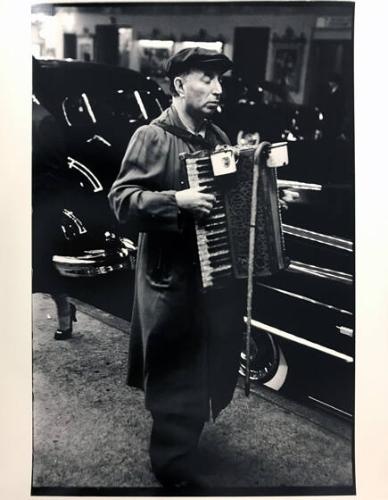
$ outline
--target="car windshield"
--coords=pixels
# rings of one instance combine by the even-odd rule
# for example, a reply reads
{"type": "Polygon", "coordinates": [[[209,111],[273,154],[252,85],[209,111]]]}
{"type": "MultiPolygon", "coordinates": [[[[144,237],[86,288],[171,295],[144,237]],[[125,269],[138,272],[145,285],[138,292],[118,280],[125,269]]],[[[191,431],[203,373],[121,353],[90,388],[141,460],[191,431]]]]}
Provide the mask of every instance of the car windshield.
{"type": "Polygon", "coordinates": [[[116,116],[126,119],[130,122],[139,120],[150,120],[156,118],[163,110],[162,106],[156,95],[150,91],[138,90],[132,90],[128,91],[120,89],[112,94],[111,98],[107,103],[111,108],[111,112],[116,116]]]}
{"type": "Polygon", "coordinates": [[[123,120],[129,123],[134,123],[140,121],[148,121],[158,116],[163,109],[161,103],[156,94],[150,91],[140,90],[129,90],[119,89],[102,95],[96,95],[91,93],[85,92],[76,95],[66,96],[62,103],[62,107],[65,119],[69,126],[85,126],[94,124],[101,120],[102,121],[117,119],[123,120]]]}

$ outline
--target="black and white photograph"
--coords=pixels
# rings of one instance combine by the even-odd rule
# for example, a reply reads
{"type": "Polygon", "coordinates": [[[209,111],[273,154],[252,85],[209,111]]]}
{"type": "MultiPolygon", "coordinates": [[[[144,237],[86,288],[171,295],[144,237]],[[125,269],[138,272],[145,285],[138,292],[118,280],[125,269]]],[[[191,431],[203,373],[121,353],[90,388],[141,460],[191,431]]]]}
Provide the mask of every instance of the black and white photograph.
{"type": "Polygon", "coordinates": [[[387,300],[388,290],[385,142],[385,42],[387,7],[375,0],[257,0],[31,1],[1,2],[1,108],[0,145],[2,153],[1,238],[1,409],[0,498],[15,500],[37,498],[226,497],[387,500],[388,496],[387,300]]]}
{"type": "Polygon", "coordinates": [[[384,77],[384,8],[372,0],[367,8],[363,0],[297,1],[78,1],[1,4],[2,20],[2,183],[2,286],[1,412],[0,497],[15,500],[40,497],[152,497],[357,498],[369,500],[388,499],[386,360],[387,284],[385,200],[384,77]]]}
{"type": "Polygon", "coordinates": [[[386,499],[388,399],[386,393],[387,317],[386,207],[384,97],[384,7],[359,1],[169,1],[75,2],[69,0],[2,7],[2,187],[2,285],[1,415],[0,497],[15,500],[40,497],[174,497],[335,498],[386,499]]]}
{"type": "Polygon", "coordinates": [[[354,2],[259,2],[195,2],[66,4],[36,3],[31,8],[32,88],[32,452],[31,495],[256,496],[355,495],[356,485],[354,429],[355,407],[355,301],[354,36],[354,2]]]}

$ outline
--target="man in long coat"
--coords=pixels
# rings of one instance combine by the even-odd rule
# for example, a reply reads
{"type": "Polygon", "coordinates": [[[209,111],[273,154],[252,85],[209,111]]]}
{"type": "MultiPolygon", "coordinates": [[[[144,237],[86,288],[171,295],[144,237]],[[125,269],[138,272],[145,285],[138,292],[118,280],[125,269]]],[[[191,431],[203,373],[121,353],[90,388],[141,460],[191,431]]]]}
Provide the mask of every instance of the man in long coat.
{"type": "Polygon", "coordinates": [[[197,485],[201,483],[194,467],[195,453],[204,424],[211,415],[214,419],[231,400],[237,382],[243,318],[239,288],[235,283],[226,289],[207,292],[202,292],[198,254],[194,228],[194,219],[208,216],[215,200],[214,195],[189,187],[186,171],[178,155],[230,143],[227,135],[208,120],[219,104],[222,90],[219,76],[232,66],[230,60],[222,54],[202,49],[184,49],[171,58],[167,66],[173,98],[172,105],[150,124],[139,128],[132,137],[123,160],[120,172],[109,193],[110,203],[119,221],[133,224],[139,232],[138,252],[130,344],[128,384],[144,388],[146,408],[151,411],[153,422],[150,444],[151,465],[157,478],[164,486],[197,485]]]}

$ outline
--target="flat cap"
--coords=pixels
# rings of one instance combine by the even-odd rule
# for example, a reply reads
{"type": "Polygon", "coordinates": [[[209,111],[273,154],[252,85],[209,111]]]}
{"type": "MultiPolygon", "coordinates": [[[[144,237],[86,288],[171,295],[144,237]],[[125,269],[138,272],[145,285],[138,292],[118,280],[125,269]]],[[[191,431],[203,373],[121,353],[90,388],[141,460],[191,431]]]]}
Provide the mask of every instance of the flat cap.
{"type": "Polygon", "coordinates": [[[206,49],[199,47],[187,48],[181,50],[168,59],[166,66],[166,73],[169,78],[172,78],[190,69],[207,67],[218,70],[221,74],[228,70],[232,67],[232,63],[230,59],[223,54],[216,51],[206,49]]]}

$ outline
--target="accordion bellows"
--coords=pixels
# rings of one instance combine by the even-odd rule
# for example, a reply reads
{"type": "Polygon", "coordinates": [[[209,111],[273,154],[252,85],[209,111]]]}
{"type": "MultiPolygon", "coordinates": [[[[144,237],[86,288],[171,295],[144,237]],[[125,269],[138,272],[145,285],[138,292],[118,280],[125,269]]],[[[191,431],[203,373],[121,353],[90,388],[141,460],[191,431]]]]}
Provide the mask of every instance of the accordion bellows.
{"type": "MultiPolygon", "coordinates": [[[[216,196],[216,202],[209,217],[202,222],[196,222],[196,232],[203,288],[222,287],[231,277],[240,278],[247,278],[251,203],[255,147],[240,148],[237,165],[237,171],[229,176],[214,177],[209,152],[205,151],[181,155],[187,170],[189,186],[193,188],[201,187],[216,196]]],[[[259,173],[254,262],[254,276],[269,276],[287,267],[288,261],[286,257],[279,204],[276,172],[275,168],[261,167],[259,173]]]]}

